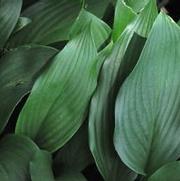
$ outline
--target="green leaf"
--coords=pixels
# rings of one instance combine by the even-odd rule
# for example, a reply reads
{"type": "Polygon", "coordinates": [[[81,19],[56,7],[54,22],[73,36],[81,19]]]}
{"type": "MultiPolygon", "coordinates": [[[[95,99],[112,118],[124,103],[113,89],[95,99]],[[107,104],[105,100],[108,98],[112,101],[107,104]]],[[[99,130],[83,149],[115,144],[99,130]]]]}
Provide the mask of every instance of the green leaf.
{"type": "Polygon", "coordinates": [[[117,0],[115,11],[114,21],[112,37],[114,42],[116,42],[119,37],[129,23],[136,17],[136,13],[128,6],[127,5],[123,0],[117,0]]]}
{"type": "Polygon", "coordinates": [[[148,180],[149,181],[171,181],[169,180],[174,181],[179,181],[180,177],[180,161],[174,161],[176,162],[171,162],[165,165],[164,165],[154,173],[153,174],[148,180]]]}
{"type": "Polygon", "coordinates": [[[94,40],[97,48],[98,48],[103,44],[105,40],[107,40],[111,32],[111,28],[105,23],[101,20],[92,14],[88,12],[83,9],[82,9],[79,15],[76,20],[71,29],[70,34],[71,39],[76,36],[77,36],[78,33],[82,32],[84,28],[87,24],[91,22],[92,29],[92,33],[93,37],[97,37],[94,40]]]}
{"type": "Polygon", "coordinates": [[[45,45],[57,42],[64,40],[67,40],[68,38],[69,31],[80,10],[81,6],[80,0],[69,0],[71,1],[65,0],[41,0],[36,3],[28,8],[23,14],[23,16],[24,16],[31,19],[32,23],[29,24],[20,31],[15,34],[11,39],[9,43],[9,47],[17,47],[17,46],[26,44],[35,43],[45,45]]]}
{"type": "Polygon", "coordinates": [[[99,17],[99,18],[103,18],[104,15],[107,7],[108,7],[108,5],[110,2],[110,0],[99,0],[101,1],[97,0],[99,1],[95,0],[85,0],[85,8],[93,14],[99,17]]]}
{"type": "Polygon", "coordinates": [[[34,181],[55,181],[53,173],[51,166],[52,166],[52,159],[50,153],[46,152],[48,151],[38,150],[34,155],[30,163],[30,168],[31,180],[34,181]]]}
{"type": "MultiPolygon", "coordinates": [[[[81,9],[81,4],[82,6],[81,0],[41,0],[31,6],[23,12],[23,16],[30,18],[32,22],[17,33],[11,39],[8,46],[11,47],[15,47],[26,44],[33,43],[44,45],[46,45],[61,41],[68,40],[69,38],[69,32],[81,9]]],[[[86,5],[87,9],[100,17],[104,14],[105,9],[109,2],[109,0],[95,1],[97,0],[87,0],[86,5]]]]}
{"type": "Polygon", "coordinates": [[[18,21],[14,30],[13,33],[16,33],[17,32],[26,26],[30,23],[32,22],[32,20],[26,17],[19,17],[18,21]]]}
{"type": "Polygon", "coordinates": [[[97,70],[97,52],[91,31],[91,27],[89,24],[85,29],[85,31],[69,42],[65,47],[54,59],[51,65],[39,78],[34,85],[31,94],[24,107],[19,117],[16,127],[16,133],[28,135],[31,138],[42,148],[46,149],[51,152],[55,151],[63,146],[75,133],[80,128],[86,114],[86,110],[92,94],[96,87],[98,74],[99,70],[97,70]]]}
{"type": "Polygon", "coordinates": [[[128,6],[132,8],[133,10],[134,11],[138,13],[139,12],[145,7],[148,2],[153,1],[151,0],[123,0],[127,5],[128,6]]]}
{"type": "Polygon", "coordinates": [[[37,75],[42,68],[48,61],[57,51],[54,49],[49,47],[41,46],[23,46],[25,47],[20,47],[11,51],[8,52],[3,55],[0,60],[0,78],[1,76],[0,85],[1,89],[0,90],[0,99],[1,103],[0,112],[0,133],[2,132],[7,123],[9,118],[15,107],[22,97],[30,91],[37,75]]]}
{"type": "Polygon", "coordinates": [[[6,135],[0,142],[0,176],[1,180],[6,181],[22,181],[29,180],[30,178],[29,172],[28,167],[29,169],[29,163],[33,155],[38,149],[38,147],[28,138],[23,136],[15,135],[6,135]]]}
{"type": "Polygon", "coordinates": [[[113,47],[112,53],[110,55],[105,61],[99,79],[99,83],[96,91],[92,99],[90,108],[89,123],[89,135],[90,145],[91,151],[93,155],[98,168],[105,180],[109,180],[114,181],[122,179],[123,180],[134,180],[135,176],[128,168],[124,166],[114,149],[113,143],[114,117],[114,106],[117,93],[119,88],[125,79],[129,74],[131,72],[137,61],[144,45],[145,39],[140,37],[134,33],[134,31],[139,34],[143,36],[147,36],[152,25],[157,15],[157,10],[154,2],[152,0],[146,7],[128,27],[127,27],[113,47]]]}
{"type": "Polygon", "coordinates": [[[87,181],[87,180],[83,175],[83,174],[76,172],[78,173],[74,172],[68,172],[64,173],[59,177],[55,180],[58,181],[87,181]]]}
{"type": "Polygon", "coordinates": [[[180,26],[180,19],[177,24],[180,26]]]}
{"type": "Polygon", "coordinates": [[[145,175],[153,174],[152,173],[167,162],[177,160],[180,154],[180,142],[177,138],[180,133],[179,125],[180,123],[180,111],[179,113],[180,97],[179,90],[180,84],[179,80],[180,66],[180,51],[179,53],[180,45],[180,28],[166,15],[161,12],[156,20],[137,65],[120,90],[117,98],[115,116],[116,114],[116,119],[114,139],[114,143],[117,151],[124,163],[136,172],[145,175]]]}
{"type": "Polygon", "coordinates": [[[55,157],[54,160],[54,166],[58,168],[56,176],[57,175],[62,171],[58,169],[60,168],[64,169],[66,168],[67,170],[67,168],[71,170],[81,171],[87,167],[93,161],[92,158],[89,148],[88,141],[88,136],[87,123],[85,122],[82,126],[77,132],[69,141],[70,142],[66,143],[64,147],[57,152],[55,157]]]}
{"type": "Polygon", "coordinates": [[[0,3],[0,49],[3,48],[6,42],[10,36],[18,20],[20,13],[22,4],[22,0],[1,0],[0,3]]]}

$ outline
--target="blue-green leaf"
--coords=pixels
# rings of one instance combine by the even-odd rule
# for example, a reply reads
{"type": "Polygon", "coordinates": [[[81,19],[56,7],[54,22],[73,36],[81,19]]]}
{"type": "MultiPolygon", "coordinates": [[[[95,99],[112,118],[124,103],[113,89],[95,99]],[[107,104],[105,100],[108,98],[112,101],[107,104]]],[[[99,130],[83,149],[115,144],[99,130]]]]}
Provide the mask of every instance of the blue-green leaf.
{"type": "Polygon", "coordinates": [[[166,163],[170,161],[175,161],[180,156],[180,142],[177,138],[180,133],[180,114],[179,110],[180,100],[180,83],[179,79],[180,71],[180,51],[179,53],[180,45],[180,29],[175,22],[166,15],[161,12],[154,24],[152,29],[137,65],[120,90],[117,98],[115,116],[116,114],[116,121],[114,139],[114,143],[117,151],[123,162],[136,172],[145,175],[149,175],[166,163]]]}

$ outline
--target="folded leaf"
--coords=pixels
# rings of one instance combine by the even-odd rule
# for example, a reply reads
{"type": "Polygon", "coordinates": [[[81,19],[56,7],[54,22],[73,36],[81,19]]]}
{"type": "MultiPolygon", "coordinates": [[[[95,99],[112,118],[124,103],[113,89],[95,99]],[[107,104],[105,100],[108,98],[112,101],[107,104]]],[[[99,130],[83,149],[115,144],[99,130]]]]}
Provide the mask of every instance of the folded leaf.
{"type": "Polygon", "coordinates": [[[149,177],[151,178],[148,178],[148,181],[171,181],[169,180],[174,181],[179,181],[180,179],[180,161],[174,161],[176,162],[171,162],[167,164],[166,164],[159,169],[154,173],[153,174],[153,175],[149,177]]]}
{"type": "Polygon", "coordinates": [[[2,181],[22,181],[29,180],[30,178],[29,172],[28,167],[29,169],[29,163],[33,155],[38,149],[38,147],[28,138],[23,136],[15,135],[6,135],[0,142],[0,177],[2,181]]]}
{"type": "Polygon", "coordinates": [[[19,17],[18,21],[14,30],[13,33],[16,33],[17,32],[26,26],[30,23],[32,22],[32,20],[26,17],[19,17]]]}
{"type": "Polygon", "coordinates": [[[127,5],[128,6],[132,8],[134,10],[132,11],[138,12],[142,10],[148,2],[153,1],[151,0],[123,0],[127,5]]]}
{"type": "Polygon", "coordinates": [[[82,9],[74,24],[73,25],[69,34],[70,34],[71,39],[77,35],[78,33],[82,32],[84,28],[87,24],[91,22],[92,30],[93,37],[97,37],[94,40],[97,48],[98,48],[103,44],[105,40],[107,40],[111,32],[111,28],[105,23],[101,20],[92,14],[88,12],[83,9],[82,9]]]}
{"type": "Polygon", "coordinates": [[[3,48],[4,45],[8,39],[16,24],[18,20],[20,13],[22,4],[22,0],[1,0],[0,3],[0,49],[3,48]]]}
{"type": "Polygon", "coordinates": [[[57,53],[57,50],[49,47],[41,46],[24,46],[10,51],[3,55],[0,60],[0,78],[1,76],[0,85],[1,89],[0,90],[0,99],[1,103],[0,112],[0,134],[2,131],[7,123],[9,118],[15,107],[24,95],[30,92],[36,77],[37,77],[37,73],[41,70],[43,66],[45,66],[51,57],[57,53]]]}
{"type": "Polygon", "coordinates": [[[136,175],[133,173],[122,163],[114,149],[113,143],[114,117],[114,107],[115,101],[119,88],[125,79],[129,74],[131,72],[137,61],[144,45],[145,39],[133,33],[134,31],[143,36],[147,36],[149,32],[155,18],[156,18],[157,12],[155,1],[151,1],[146,7],[138,16],[125,30],[122,34],[119,39],[115,44],[113,48],[112,52],[108,58],[106,59],[101,72],[97,89],[92,99],[91,103],[89,119],[89,135],[90,145],[91,151],[94,157],[98,168],[105,180],[109,180],[113,181],[120,180],[134,180],[136,175]]]}
{"type": "Polygon", "coordinates": [[[136,13],[133,10],[133,9],[126,5],[128,4],[124,3],[126,2],[122,0],[117,0],[115,11],[114,22],[113,28],[113,32],[112,37],[114,42],[117,41],[117,40],[128,24],[136,17],[136,13]]]}
{"type": "Polygon", "coordinates": [[[114,139],[114,143],[117,151],[123,162],[136,172],[145,175],[149,175],[167,162],[176,160],[180,154],[180,140],[177,138],[180,133],[180,114],[179,110],[180,102],[180,83],[179,79],[180,69],[180,51],[179,53],[180,45],[180,28],[166,15],[161,12],[156,20],[142,53],[137,65],[126,81],[123,85],[119,92],[116,103],[116,112],[115,110],[116,119],[114,139]]]}
{"type": "Polygon", "coordinates": [[[55,151],[63,146],[75,133],[79,128],[83,122],[87,107],[94,89],[96,88],[98,72],[97,67],[97,52],[91,31],[91,27],[89,24],[82,33],[68,43],[65,47],[54,59],[50,67],[38,79],[33,87],[31,94],[26,103],[19,117],[16,127],[16,133],[20,134],[24,134],[32,138],[42,148],[46,149],[51,152],[55,151]]]}
{"type": "Polygon", "coordinates": [[[46,152],[48,151],[38,150],[33,156],[33,157],[30,163],[30,167],[31,181],[55,181],[53,173],[51,166],[52,166],[52,159],[50,153],[46,152]]]}
{"type": "Polygon", "coordinates": [[[57,167],[57,174],[55,175],[59,175],[61,172],[60,168],[61,169],[68,169],[77,171],[81,171],[86,168],[89,164],[93,162],[91,154],[89,149],[88,140],[87,123],[85,122],[82,126],[77,132],[69,141],[70,142],[66,143],[64,147],[57,152],[55,157],[54,160],[54,164],[56,169],[57,167]]]}

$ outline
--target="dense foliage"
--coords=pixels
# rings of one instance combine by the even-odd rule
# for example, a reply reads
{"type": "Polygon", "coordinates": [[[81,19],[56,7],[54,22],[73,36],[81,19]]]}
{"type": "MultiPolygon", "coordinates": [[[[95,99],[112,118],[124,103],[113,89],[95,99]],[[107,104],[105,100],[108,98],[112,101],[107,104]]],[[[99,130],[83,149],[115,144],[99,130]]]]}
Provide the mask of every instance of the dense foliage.
{"type": "MultiPolygon", "coordinates": [[[[180,138],[180,80],[180,20],[177,24],[167,13],[163,7],[162,1],[158,6],[156,0],[85,0],[0,0],[0,135],[0,181],[80,181],[91,180],[91,176],[98,170],[104,181],[180,181],[180,138]]],[[[101,177],[96,174],[92,179],[101,180],[101,177]]]]}

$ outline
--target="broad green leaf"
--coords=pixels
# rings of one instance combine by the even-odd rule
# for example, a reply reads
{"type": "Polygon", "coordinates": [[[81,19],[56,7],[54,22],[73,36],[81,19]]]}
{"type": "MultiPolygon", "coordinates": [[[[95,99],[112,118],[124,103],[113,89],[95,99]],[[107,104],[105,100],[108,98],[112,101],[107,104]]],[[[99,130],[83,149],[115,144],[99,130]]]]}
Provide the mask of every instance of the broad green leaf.
{"type": "Polygon", "coordinates": [[[20,13],[22,4],[22,0],[1,0],[0,3],[0,49],[4,47],[5,44],[12,32],[18,20],[20,13]]]}
{"type": "Polygon", "coordinates": [[[149,175],[166,163],[170,161],[175,161],[180,156],[180,142],[177,138],[180,133],[179,125],[180,123],[180,114],[179,110],[180,100],[180,89],[179,91],[180,83],[179,79],[180,69],[180,51],[179,53],[180,45],[180,28],[166,15],[161,12],[156,20],[139,60],[135,68],[123,85],[119,92],[116,103],[116,108],[115,115],[116,119],[114,139],[114,144],[119,155],[126,165],[136,172],[145,175],[149,175]]]}
{"type": "Polygon", "coordinates": [[[138,59],[144,44],[145,40],[137,35],[134,35],[134,31],[139,34],[143,36],[147,36],[157,15],[157,10],[154,2],[151,1],[146,7],[131,24],[127,27],[113,47],[112,53],[110,55],[105,61],[99,79],[99,83],[96,91],[92,99],[90,108],[89,123],[89,133],[90,145],[91,151],[93,155],[98,168],[105,180],[109,180],[113,181],[120,180],[134,180],[135,176],[121,161],[118,156],[114,149],[113,143],[114,117],[114,109],[115,99],[119,88],[124,80],[129,74],[132,70],[136,63],[138,59]]]}
{"type": "Polygon", "coordinates": [[[82,9],[79,15],[76,20],[71,29],[70,34],[71,39],[76,36],[77,36],[78,33],[82,31],[87,24],[91,22],[92,30],[93,37],[97,37],[94,40],[97,48],[98,48],[103,44],[105,40],[107,40],[111,32],[111,28],[105,23],[101,20],[92,14],[88,12],[83,9],[82,9]]]}
{"type": "Polygon", "coordinates": [[[32,22],[32,20],[26,17],[19,17],[18,21],[14,30],[13,33],[16,33],[17,32],[26,26],[30,23],[32,22]]]}
{"type": "Polygon", "coordinates": [[[63,146],[75,133],[80,128],[86,114],[86,110],[92,94],[96,88],[98,72],[97,67],[97,51],[92,34],[91,25],[89,24],[84,31],[68,43],[65,47],[53,60],[51,65],[39,78],[34,85],[31,93],[18,119],[16,127],[16,133],[26,135],[33,139],[40,147],[46,149],[51,152],[55,151],[63,146]]]}
{"type": "Polygon", "coordinates": [[[23,136],[15,135],[8,135],[1,139],[0,142],[0,179],[3,181],[22,181],[29,180],[30,178],[29,172],[28,167],[29,169],[29,163],[33,155],[38,149],[38,147],[28,138],[23,136]]]}
{"type": "Polygon", "coordinates": [[[136,17],[136,13],[128,6],[127,5],[123,0],[117,0],[115,11],[114,21],[112,37],[114,42],[117,41],[117,40],[128,24],[136,17]]]}
{"type": "MultiPolygon", "coordinates": [[[[23,16],[30,18],[33,22],[31,23],[13,36],[8,46],[11,47],[17,47],[17,46],[31,43],[35,43],[45,45],[69,39],[69,31],[71,27],[78,15],[81,9],[82,4],[82,0],[40,0],[31,6],[23,12],[23,16]]],[[[94,13],[100,17],[104,14],[105,9],[109,1],[110,0],[95,1],[97,0],[86,0],[86,6],[89,11],[94,13]]]]}
{"type": "Polygon", "coordinates": [[[83,175],[83,174],[76,172],[78,173],[74,172],[68,172],[64,173],[59,177],[55,180],[58,181],[87,181],[87,180],[83,175]]]}
{"type": "Polygon", "coordinates": [[[180,179],[180,161],[174,161],[176,162],[171,162],[167,164],[166,164],[160,168],[154,173],[153,174],[148,180],[149,181],[171,181],[169,180],[174,181],[179,181],[180,179]]]}
{"type": "Polygon", "coordinates": [[[37,76],[37,74],[48,61],[57,51],[54,49],[49,47],[41,46],[24,46],[10,51],[6,53],[1,57],[0,62],[0,78],[1,76],[0,85],[1,89],[0,90],[0,99],[1,103],[0,112],[0,133],[2,132],[7,123],[9,118],[15,107],[22,97],[30,91],[37,76]]]}
{"type": "Polygon", "coordinates": [[[67,169],[78,171],[81,171],[86,168],[89,164],[93,162],[91,154],[89,149],[88,140],[88,136],[87,123],[85,122],[82,126],[77,132],[69,141],[69,142],[65,144],[65,146],[60,149],[57,153],[54,159],[54,166],[58,168],[56,176],[57,175],[62,171],[58,169],[60,168],[67,169]]]}
{"type": "Polygon", "coordinates": [[[18,47],[16,46],[32,43],[36,43],[45,45],[64,40],[67,40],[69,31],[80,10],[81,6],[80,0],[41,0],[29,7],[23,14],[23,16],[24,16],[31,19],[32,23],[29,24],[20,31],[15,34],[11,39],[9,43],[9,47],[18,47]]]}
{"type": "Polygon", "coordinates": [[[31,181],[55,181],[53,173],[51,166],[52,166],[52,159],[50,153],[46,152],[48,151],[38,150],[33,156],[30,163],[30,169],[31,181]]]}

